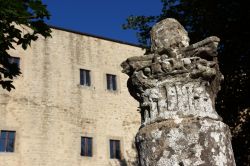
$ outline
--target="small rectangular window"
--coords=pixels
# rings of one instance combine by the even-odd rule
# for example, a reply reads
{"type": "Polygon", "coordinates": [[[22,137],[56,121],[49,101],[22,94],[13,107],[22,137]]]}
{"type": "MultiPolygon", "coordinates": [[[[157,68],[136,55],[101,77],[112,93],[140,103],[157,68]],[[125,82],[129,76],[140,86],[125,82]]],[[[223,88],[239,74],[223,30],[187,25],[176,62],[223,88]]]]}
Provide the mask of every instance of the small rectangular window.
{"type": "Polygon", "coordinates": [[[80,85],[89,86],[91,85],[90,70],[80,69],[80,85]]]}
{"type": "Polygon", "coordinates": [[[113,90],[113,91],[117,90],[117,88],[116,75],[108,74],[106,74],[107,82],[107,89],[109,90],[113,90]]]}
{"type": "Polygon", "coordinates": [[[1,130],[0,133],[0,152],[14,152],[15,136],[15,131],[9,131],[1,130]]]}
{"type": "Polygon", "coordinates": [[[90,137],[81,137],[81,156],[86,156],[91,157],[92,155],[92,138],[90,137]]]}
{"type": "Polygon", "coordinates": [[[17,67],[20,68],[20,58],[18,57],[9,57],[8,60],[10,64],[16,64],[17,67]]]}
{"type": "Polygon", "coordinates": [[[110,140],[110,158],[113,159],[121,159],[120,143],[120,141],[118,140],[110,140]]]}

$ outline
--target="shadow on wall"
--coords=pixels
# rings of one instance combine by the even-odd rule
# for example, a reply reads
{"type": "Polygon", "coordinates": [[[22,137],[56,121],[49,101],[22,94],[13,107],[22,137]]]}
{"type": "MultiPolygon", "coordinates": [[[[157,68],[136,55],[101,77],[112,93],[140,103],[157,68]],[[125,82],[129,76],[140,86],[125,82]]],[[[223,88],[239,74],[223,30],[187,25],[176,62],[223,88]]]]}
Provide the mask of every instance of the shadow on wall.
{"type": "MultiPolygon", "coordinates": [[[[138,166],[139,165],[138,160],[138,155],[135,159],[135,161],[127,160],[124,158],[119,160],[120,166],[138,166]]],[[[135,143],[136,142],[132,143],[131,147],[133,147],[131,148],[137,152],[135,143]]],[[[127,153],[129,153],[128,151],[127,153]]]]}
{"type": "Polygon", "coordinates": [[[119,159],[120,165],[121,166],[138,166],[138,165],[137,161],[131,162],[132,161],[127,161],[124,159],[120,160],[119,159]]]}
{"type": "Polygon", "coordinates": [[[124,159],[120,160],[119,159],[120,165],[121,166],[128,166],[127,161],[124,159]]]}

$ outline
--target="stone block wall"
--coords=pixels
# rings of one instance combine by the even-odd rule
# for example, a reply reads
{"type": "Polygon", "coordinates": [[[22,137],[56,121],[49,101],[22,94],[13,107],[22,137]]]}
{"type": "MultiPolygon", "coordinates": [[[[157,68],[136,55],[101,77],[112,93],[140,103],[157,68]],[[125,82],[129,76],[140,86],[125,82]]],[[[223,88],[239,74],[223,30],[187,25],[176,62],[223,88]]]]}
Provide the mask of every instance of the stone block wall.
{"type": "Polygon", "coordinates": [[[144,54],[141,48],[84,35],[53,29],[52,38],[45,39],[41,38],[25,51],[19,48],[10,51],[11,55],[21,58],[20,65],[22,75],[14,80],[14,84],[16,89],[10,92],[0,89],[0,130],[12,130],[16,131],[15,149],[14,153],[4,153],[0,152],[0,165],[9,166],[92,166],[119,165],[123,162],[131,165],[135,160],[136,153],[133,144],[135,135],[140,125],[140,115],[136,110],[138,106],[137,102],[131,97],[127,91],[126,81],[128,77],[121,73],[120,63],[125,59],[129,57],[144,54]],[[80,156],[81,140],[81,136],[88,136],[93,138],[93,157],[84,157],[80,156]],[[121,141],[121,147],[122,161],[114,159],[110,159],[109,152],[109,139],[117,139],[121,141]],[[91,80],[91,86],[89,87],[80,85],[79,69],[85,69],[90,70],[91,80]],[[107,90],[106,79],[106,74],[113,74],[117,76],[117,91],[111,91],[107,90]]]}

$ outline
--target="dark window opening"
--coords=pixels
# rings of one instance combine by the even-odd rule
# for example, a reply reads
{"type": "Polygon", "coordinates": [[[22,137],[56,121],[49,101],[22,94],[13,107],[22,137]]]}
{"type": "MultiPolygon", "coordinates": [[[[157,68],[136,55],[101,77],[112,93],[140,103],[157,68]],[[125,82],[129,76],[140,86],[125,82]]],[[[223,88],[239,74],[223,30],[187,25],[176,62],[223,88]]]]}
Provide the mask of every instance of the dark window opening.
{"type": "Polygon", "coordinates": [[[92,138],[90,137],[81,137],[81,156],[87,156],[91,157],[92,155],[92,138]]]}
{"type": "Polygon", "coordinates": [[[120,141],[118,140],[110,140],[110,158],[113,159],[121,159],[120,143],[120,141]]]}
{"type": "Polygon", "coordinates": [[[20,58],[16,57],[9,57],[8,60],[10,64],[15,64],[19,69],[20,67],[20,58]]]}
{"type": "Polygon", "coordinates": [[[15,133],[15,131],[11,131],[1,130],[0,133],[0,152],[14,152],[15,136],[16,131],[15,133]]]}
{"type": "Polygon", "coordinates": [[[91,85],[90,70],[80,69],[80,85],[89,86],[91,85]]]}
{"type": "Polygon", "coordinates": [[[109,90],[113,90],[113,91],[117,90],[116,75],[108,74],[106,75],[107,79],[107,89],[109,90]]]}

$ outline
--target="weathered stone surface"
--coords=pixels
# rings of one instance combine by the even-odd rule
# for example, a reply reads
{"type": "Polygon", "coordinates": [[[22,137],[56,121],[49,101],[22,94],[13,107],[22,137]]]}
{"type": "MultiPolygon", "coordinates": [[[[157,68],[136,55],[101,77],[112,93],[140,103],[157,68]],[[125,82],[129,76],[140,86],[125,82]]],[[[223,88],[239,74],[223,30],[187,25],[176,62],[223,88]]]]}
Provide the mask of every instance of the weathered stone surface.
{"type": "Polygon", "coordinates": [[[152,123],[157,122],[163,121],[167,119],[176,119],[188,117],[211,118],[209,119],[219,120],[221,119],[218,114],[214,110],[214,105],[210,96],[207,90],[206,84],[199,82],[190,82],[187,80],[181,80],[177,81],[177,80],[170,79],[158,83],[155,87],[146,89],[141,95],[142,99],[141,105],[142,120],[142,124],[144,125],[152,123]]]}
{"type": "Polygon", "coordinates": [[[178,166],[182,165],[187,166],[223,166],[234,165],[234,159],[232,151],[230,144],[230,133],[227,125],[219,121],[215,121],[210,119],[200,119],[185,118],[181,119],[170,120],[158,123],[153,124],[142,128],[138,133],[136,137],[136,143],[137,143],[140,156],[140,165],[147,166],[178,166]]]}
{"type": "Polygon", "coordinates": [[[185,47],[189,45],[189,40],[187,31],[184,28],[179,22],[174,19],[166,19],[158,23],[152,28],[151,35],[151,44],[152,42],[151,48],[152,50],[158,52],[156,53],[160,53],[169,48],[185,47]]]}
{"type": "Polygon", "coordinates": [[[71,32],[52,28],[52,38],[40,38],[24,51],[20,46],[10,50],[10,55],[21,57],[20,66],[22,75],[14,80],[14,84],[16,89],[9,92],[0,88],[0,130],[5,130],[16,131],[15,144],[15,153],[9,153],[0,152],[0,166],[121,166],[121,164],[128,166],[134,166],[133,164],[137,158],[134,142],[134,138],[140,125],[140,116],[137,110],[138,104],[129,94],[127,90],[126,81],[128,77],[120,72],[120,63],[128,57],[143,54],[144,52],[141,48],[71,32]],[[81,151],[81,137],[93,137],[92,151],[93,157],[84,157],[80,155],[81,151]],[[122,160],[110,159],[109,144],[109,139],[120,140],[120,146],[122,160]],[[91,86],[86,86],[80,85],[79,69],[85,69],[90,70],[91,86]],[[107,90],[106,79],[106,73],[117,75],[117,91],[111,91],[107,90]]]}
{"type": "Polygon", "coordinates": [[[136,138],[137,149],[139,153],[140,166],[194,166],[198,165],[205,166],[234,166],[235,164],[230,140],[231,138],[229,128],[221,121],[221,117],[215,112],[215,99],[220,87],[220,81],[224,78],[219,70],[217,58],[217,48],[220,38],[213,36],[207,38],[195,44],[189,45],[189,39],[186,31],[175,19],[167,19],[158,23],[152,28],[151,35],[152,46],[150,54],[143,56],[129,58],[122,63],[123,72],[129,75],[128,88],[130,93],[140,104],[140,111],[142,120],[142,124],[136,138]]]}

